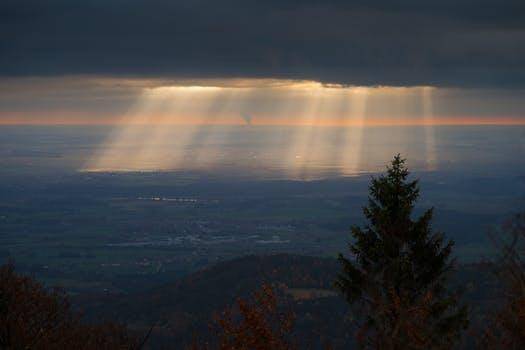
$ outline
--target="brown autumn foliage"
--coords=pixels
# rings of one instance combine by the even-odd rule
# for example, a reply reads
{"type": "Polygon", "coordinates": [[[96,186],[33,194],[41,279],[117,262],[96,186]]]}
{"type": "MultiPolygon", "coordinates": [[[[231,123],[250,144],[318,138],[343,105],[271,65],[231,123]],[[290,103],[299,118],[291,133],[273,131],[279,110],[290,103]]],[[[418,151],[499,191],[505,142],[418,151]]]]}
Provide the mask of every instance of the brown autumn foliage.
{"type": "Polygon", "coordinates": [[[264,284],[261,289],[253,294],[253,302],[241,298],[237,299],[236,307],[227,309],[215,318],[215,330],[216,340],[213,346],[209,344],[199,345],[195,341],[191,348],[195,350],[200,349],[239,350],[291,350],[298,349],[291,337],[295,316],[291,311],[279,311],[278,298],[274,289],[269,284],[264,284]]]}
{"type": "Polygon", "coordinates": [[[96,325],[85,325],[80,322],[80,316],[71,310],[71,306],[65,294],[58,289],[48,290],[34,279],[16,274],[12,264],[0,266],[0,349],[73,349],[77,350],[106,349],[133,349],[139,347],[139,343],[127,334],[126,328],[118,324],[108,323],[96,325]]]}
{"type": "Polygon", "coordinates": [[[501,230],[492,234],[493,241],[502,254],[496,266],[496,271],[501,284],[503,288],[505,301],[501,310],[495,314],[491,323],[485,330],[481,346],[488,349],[525,349],[525,235],[525,212],[515,216],[504,225],[501,230]]]}
{"type": "Polygon", "coordinates": [[[389,293],[389,298],[387,302],[381,298],[374,299],[376,314],[373,316],[376,322],[384,326],[379,329],[370,330],[366,323],[359,328],[357,334],[357,342],[362,349],[385,349],[392,350],[396,349],[403,350],[408,349],[412,350],[435,349],[449,349],[449,342],[445,340],[441,342],[434,339],[437,335],[432,332],[432,327],[428,326],[435,322],[432,314],[435,310],[436,306],[431,292],[427,292],[416,301],[410,300],[391,289],[389,293]]]}

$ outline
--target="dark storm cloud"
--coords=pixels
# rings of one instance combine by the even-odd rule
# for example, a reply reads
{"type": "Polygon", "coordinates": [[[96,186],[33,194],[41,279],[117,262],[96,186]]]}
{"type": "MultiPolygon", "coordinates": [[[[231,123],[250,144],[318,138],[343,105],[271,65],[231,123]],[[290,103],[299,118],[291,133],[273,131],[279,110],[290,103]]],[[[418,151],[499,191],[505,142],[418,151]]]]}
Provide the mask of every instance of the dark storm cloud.
{"type": "Polygon", "coordinates": [[[64,0],[3,0],[0,5],[0,75],[13,76],[91,74],[97,75],[163,77],[264,77],[320,80],[326,82],[359,85],[420,85],[498,87],[525,87],[525,2],[521,0],[444,0],[431,2],[418,0],[402,1],[312,1],[277,0],[270,1],[231,0],[227,1],[193,0],[178,1],[172,0],[100,0],[86,1],[64,0]]]}

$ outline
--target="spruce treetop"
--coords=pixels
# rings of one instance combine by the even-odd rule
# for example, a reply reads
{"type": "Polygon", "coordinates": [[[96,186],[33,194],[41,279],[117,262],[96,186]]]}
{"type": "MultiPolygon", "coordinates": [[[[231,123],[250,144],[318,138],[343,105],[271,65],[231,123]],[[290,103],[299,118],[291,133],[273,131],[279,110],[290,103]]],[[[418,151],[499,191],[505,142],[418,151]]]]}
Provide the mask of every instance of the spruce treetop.
{"type": "Polygon", "coordinates": [[[467,325],[467,309],[457,307],[458,297],[449,291],[446,284],[448,273],[453,267],[451,256],[453,241],[446,241],[442,233],[433,231],[431,226],[433,208],[426,210],[420,217],[413,219],[413,211],[420,192],[418,180],[409,180],[409,172],[402,157],[398,154],[393,159],[385,174],[371,179],[368,204],[362,211],[368,222],[363,228],[354,225],[351,229],[352,240],[349,245],[351,257],[347,258],[339,254],[342,270],[335,283],[336,287],[349,303],[363,311],[365,328],[376,333],[376,346],[383,348],[399,348],[393,345],[397,340],[399,346],[410,341],[407,337],[414,332],[409,330],[418,328],[421,337],[427,339],[425,343],[428,348],[436,348],[438,344],[448,346],[459,337],[460,332],[467,325]],[[381,341],[390,342],[388,346],[381,341]]]}

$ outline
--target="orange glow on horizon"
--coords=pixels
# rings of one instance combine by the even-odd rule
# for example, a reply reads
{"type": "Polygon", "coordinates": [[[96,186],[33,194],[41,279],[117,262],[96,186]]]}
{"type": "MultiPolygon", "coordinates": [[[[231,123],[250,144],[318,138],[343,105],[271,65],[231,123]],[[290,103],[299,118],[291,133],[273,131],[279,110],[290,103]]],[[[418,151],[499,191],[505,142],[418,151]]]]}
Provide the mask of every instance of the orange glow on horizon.
{"type": "MultiPolygon", "coordinates": [[[[464,125],[525,125],[525,117],[495,117],[479,118],[467,116],[451,116],[449,117],[436,117],[430,122],[422,118],[415,119],[387,118],[381,118],[367,117],[367,119],[362,121],[342,120],[339,118],[321,118],[307,123],[299,118],[271,118],[257,117],[253,119],[252,126],[309,126],[334,127],[379,126],[438,126],[455,125],[459,126],[464,125]]],[[[10,117],[4,117],[0,119],[0,125],[10,126],[23,125],[57,126],[62,125],[80,126],[85,125],[99,126],[142,125],[218,125],[241,126],[246,124],[239,116],[229,117],[216,118],[210,121],[205,118],[173,119],[169,121],[164,120],[157,122],[153,121],[158,118],[150,118],[149,122],[139,121],[127,121],[123,118],[103,119],[94,120],[88,117],[69,118],[51,117],[30,118],[10,117]]]]}
{"type": "MultiPolygon", "coordinates": [[[[56,104],[53,110],[0,110],[0,125],[147,125],[151,126],[174,125],[221,125],[330,126],[334,127],[373,126],[398,126],[481,125],[525,125],[525,116],[518,112],[504,112],[492,115],[476,116],[474,112],[443,112],[439,107],[439,99],[453,91],[429,86],[398,87],[394,86],[347,86],[303,80],[255,79],[216,79],[182,80],[174,82],[91,79],[96,86],[114,85],[120,83],[138,93],[125,104],[114,110],[95,109],[91,111],[85,101],[78,107],[66,104],[56,104]],[[444,113],[458,114],[454,115],[439,115],[440,110],[444,113]]],[[[105,101],[103,93],[95,96],[94,105],[101,99],[107,103],[112,97],[105,101]]],[[[45,81],[33,88],[42,93],[45,81]]],[[[82,79],[72,79],[73,84],[82,84],[82,79]]],[[[68,89],[61,92],[67,97],[68,89]]]]}

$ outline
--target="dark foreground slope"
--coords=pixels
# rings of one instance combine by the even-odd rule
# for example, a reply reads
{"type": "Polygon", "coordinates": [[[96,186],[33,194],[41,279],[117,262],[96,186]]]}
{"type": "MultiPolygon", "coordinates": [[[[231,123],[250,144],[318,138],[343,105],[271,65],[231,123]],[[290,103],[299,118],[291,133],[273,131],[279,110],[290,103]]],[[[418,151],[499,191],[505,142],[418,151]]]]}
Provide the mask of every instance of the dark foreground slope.
{"type": "Polygon", "coordinates": [[[205,337],[209,332],[209,325],[214,315],[234,303],[237,297],[247,297],[264,283],[270,283],[279,289],[283,300],[297,313],[296,331],[302,342],[312,344],[324,343],[325,334],[337,334],[338,339],[345,339],[345,327],[342,321],[349,309],[331,288],[338,270],[336,259],[281,254],[264,256],[248,256],[220,263],[189,275],[175,282],[138,295],[111,297],[82,302],[82,307],[88,318],[98,319],[103,318],[119,320],[128,324],[134,330],[145,332],[153,325],[155,330],[151,339],[154,345],[180,344],[190,342],[194,334],[205,337]]]}
{"type": "MultiPolygon", "coordinates": [[[[248,256],[220,263],[189,275],[177,281],[138,295],[98,298],[82,304],[88,318],[104,318],[123,321],[134,330],[144,333],[154,325],[154,330],[149,344],[156,348],[179,348],[182,344],[189,343],[195,334],[204,339],[209,335],[209,325],[214,315],[234,303],[237,297],[247,297],[266,281],[279,288],[283,300],[293,309],[297,317],[295,332],[298,340],[303,345],[314,348],[319,348],[329,340],[336,349],[352,343],[351,320],[349,307],[333,290],[332,285],[340,266],[336,259],[280,254],[263,256],[248,256]]],[[[473,312],[473,324],[479,324],[481,316],[495,303],[496,287],[486,267],[479,265],[461,266],[454,278],[454,283],[464,289],[465,301],[469,303],[473,312]]]]}

